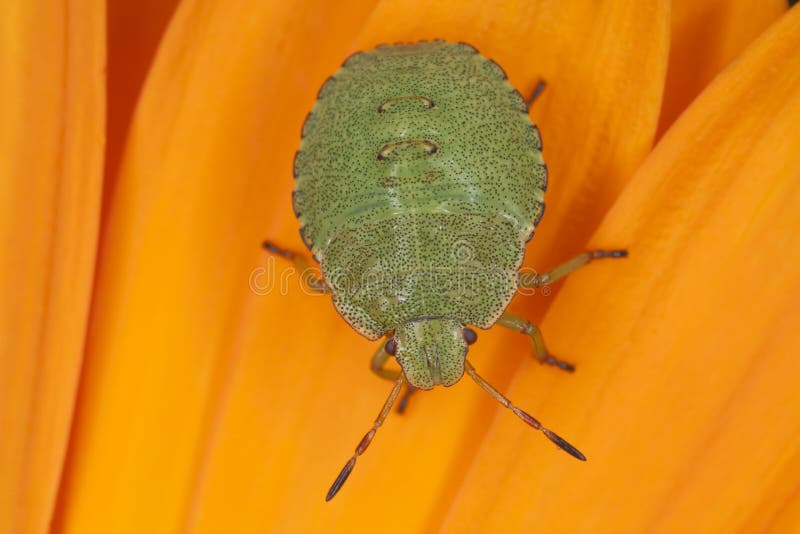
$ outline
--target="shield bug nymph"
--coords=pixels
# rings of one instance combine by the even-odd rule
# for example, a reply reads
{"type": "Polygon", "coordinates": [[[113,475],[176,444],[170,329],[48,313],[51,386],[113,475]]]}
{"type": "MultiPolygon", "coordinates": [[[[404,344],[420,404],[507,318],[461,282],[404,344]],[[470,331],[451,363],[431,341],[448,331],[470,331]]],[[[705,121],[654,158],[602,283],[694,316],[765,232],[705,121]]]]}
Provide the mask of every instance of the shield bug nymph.
{"type": "MultiPolygon", "coordinates": [[[[293,207],[300,222],[302,239],[319,263],[323,278],[312,282],[313,289],[330,294],[337,311],[357,331],[371,340],[387,337],[372,358],[372,371],[395,384],[379,415],[327,493],[327,501],[337,493],[396,401],[404,384],[409,388],[399,406],[403,407],[412,391],[457,383],[465,372],[495,399],[574,458],[586,460],[581,452],[515,405],[478,375],[465,355],[478,336],[471,326],[487,329],[497,325],[528,335],[537,360],[571,372],[574,367],[547,352],[540,330],[528,321],[504,311],[519,287],[534,288],[550,284],[595,259],[625,257],[626,250],[587,251],[547,273],[526,277],[518,276],[526,246],[544,211],[543,196],[547,187],[547,169],[542,158],[540,132],[528,117],[528,105],[544,86],[538,86],[528,103],[509,83],[503,69],[468,44],[436,41],[384,46],[350,56],[319,90],[317,101],[302,127],[302,143],[295,157],[293,207]],[[394,357],[403,371],[387,369],[385,363],[394,357]],[[339,284],[343,274],[348,284],[339,284]]],[[[266,243],[267,249],[305,267],[303,255],[266,243]]]]}

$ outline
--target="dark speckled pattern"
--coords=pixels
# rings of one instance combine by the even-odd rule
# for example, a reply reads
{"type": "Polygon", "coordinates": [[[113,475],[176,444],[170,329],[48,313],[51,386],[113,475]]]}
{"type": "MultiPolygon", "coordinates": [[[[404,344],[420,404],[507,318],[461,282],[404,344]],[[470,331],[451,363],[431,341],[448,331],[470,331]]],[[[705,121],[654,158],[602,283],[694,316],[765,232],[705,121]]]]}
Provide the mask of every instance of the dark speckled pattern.
{"type": "Polygon", "coordinates": [[[334,289],[333,302],[344,318],[358,331],[372,340],[418,317],[448,317],[459,323],[488,328],[498,319],[517,289],[516,273],[521,264],[525,245],[544,209],[542,198],[547,181],[539,133],[528,117],[526,106],[519,93],[510,86],[502,69],[467,45],[438,41],[381,47],[351,56],[320,90],[318,100],[303,127],[303,140],[295,160],[296,187],[292,202],[301,223],[303,238],[320,263],[327,282],[334,289]]]}

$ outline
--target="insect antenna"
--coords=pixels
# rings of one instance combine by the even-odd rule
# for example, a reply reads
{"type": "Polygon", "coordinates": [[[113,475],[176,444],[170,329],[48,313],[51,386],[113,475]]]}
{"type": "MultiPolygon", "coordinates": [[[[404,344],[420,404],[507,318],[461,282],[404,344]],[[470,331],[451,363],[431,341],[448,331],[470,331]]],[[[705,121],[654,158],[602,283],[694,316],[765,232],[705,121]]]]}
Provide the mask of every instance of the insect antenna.
{"type": "Polygon", "coordinates": [[[349,476],[355,465],[357,457],[363,454],[371,442],[379,428],[391,410],[393,405],[396,400],[405,381],[402,375],[397,380],[393,388],[371,428],[364,436],[356,447],[355,452],[345,465],[331,486],[326,496],[326,502],[331,500],[338,492],[349,476]]]}
{"type": "Polygon", "coordinates": [[[579,460],[586,461],[586,458],[580,451],[565,440],[550,430],[542,426],[540,422],[529,414],[514,405],[511,401],[498,391],[481,377],[469,361],[466,361],[466,370],[476,383],[504,406],[512,411],[527,424],[540,431],[550,440],[563,450],[579,460]]]}

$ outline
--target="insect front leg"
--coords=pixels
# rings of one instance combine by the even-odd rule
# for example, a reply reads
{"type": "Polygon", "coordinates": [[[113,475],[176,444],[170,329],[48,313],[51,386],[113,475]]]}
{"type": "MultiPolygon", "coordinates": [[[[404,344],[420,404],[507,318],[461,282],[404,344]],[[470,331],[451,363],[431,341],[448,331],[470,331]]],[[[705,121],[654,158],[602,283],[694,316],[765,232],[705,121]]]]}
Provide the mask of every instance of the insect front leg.
{"type": "Polygon", "coordinates": [[[400,376],[400,371],[387,369],[385,368],[386,362],[393,356],[385,350],[385,344],[382,344],[373,356],[371,360],[371,370],[382,379],[395,382],[400,376]]]}
{"type": "Polygon", "coordinates": [[[523,273],[520,274],[520,286],[527,288],[537,288],[554,282],[570,274],[581,267],[596,259],[609,258],[625,258],[628,254],[627,250],[622,249],[620,250],[597,250],[585,252],[578,255],[559,266],[545,273],[532,275],[523,273]]]}
{"type": "Polygon", "coordinates": [[[311,267],[308,261],[303,254],[286,249],[281,248],[269,241],[264,241],[261,246],[269,252],[282,257],[292,262],[300,274],[308,284],[309,288],[315,292],[324,293],[330,292],[324,281],[316,276],[312,275],[304,275],[311,267]]]}
{"type": "Polygon", "coordinates": [[[540,363],[552,365],[569,372],[573,372],[576,368],[571,364],[561,360],[550,354],[546,348],[543,337],[539,328],[524,318],[508,313],[504,313],[497,322],[496,324],[514,331],[528,335],[530,337],[534,355],[540,363]]]}
{"type": "MultiPolygon", "coordinates": [[[[383,343],[373,356],[371,360],[371,370],[381,378],[395,382],[400,376],[402,372],[385,368],[386,363],[393,355],[386,351],[386,345],[383,343]]],[[[410,396],[418,389],[408,384],[406,391],[400,399],[396,409],[398,413],[403,413],[407,406],[410,396]]]]}

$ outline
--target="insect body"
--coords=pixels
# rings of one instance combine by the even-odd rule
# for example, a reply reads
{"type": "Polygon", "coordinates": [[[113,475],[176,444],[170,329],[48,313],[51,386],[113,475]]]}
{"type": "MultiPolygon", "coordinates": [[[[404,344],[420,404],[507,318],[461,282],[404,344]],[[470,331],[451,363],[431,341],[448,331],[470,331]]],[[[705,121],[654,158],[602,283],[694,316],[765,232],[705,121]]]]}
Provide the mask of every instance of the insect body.
{"type": "MultiPolygon", "coordinates": [[[[468,45],[438,41],[381,47],[351,56],[320,89],[317,101],[302,128],[302,144],[295,157],[293,206],[301,225],[301,235],[321,267],[324,279],[316,282],[316,287],[331,294],[336,309],[353,328],[370,339],[389,337],[373,358],[373,371],[396,384],[380,415],[328,493],[328,500],[334,496],[390,410],[405,382],[411,391],[455,384],[466,372],[491,395],[574,457],[585,460],[580,452],[510,402],[483,380],[466,359],[467,348],[478,337],[468,325],[486,329],[498,324],[530,335],[538,359],[570,371],[572,367],[547,353],[538,329],[527,321],[503,312],[521,284],[519,273],[526,245],[543,213],[547,176],[539,131],[530,121],[525,100],[508,82],[503,69],[468,45]],[[383,367],[394,356],[402,368],[402,374],[383,367]]],[[[595,258],[625,256],[625,251],[595,251],[582,254],[556,270],[521,281],[533,288],[553,281],[595,258]]],[[[266,243],[267,249],[300,262],[299,256],[266,243]]]]}

